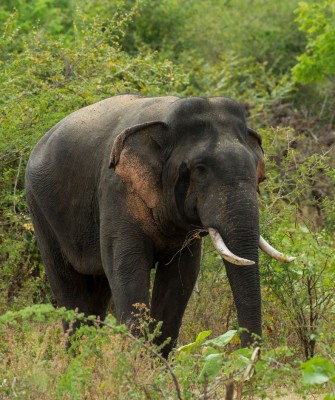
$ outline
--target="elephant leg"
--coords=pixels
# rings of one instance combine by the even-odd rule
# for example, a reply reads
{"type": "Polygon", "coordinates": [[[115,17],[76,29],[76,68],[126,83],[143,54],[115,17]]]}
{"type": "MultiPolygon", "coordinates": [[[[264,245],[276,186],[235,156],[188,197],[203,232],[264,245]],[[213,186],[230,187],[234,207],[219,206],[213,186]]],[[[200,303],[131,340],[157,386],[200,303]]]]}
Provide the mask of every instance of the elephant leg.
{"type": "Polygon", "coordinates": [[[110,284],[116,316],[119,322],[126,324],[133,334],[138,335],[138,315],[143,304],[148,308],[149,304],[150,272],[153,265],[153,256],[154,250],[152,241],[141,232],[137,232],[136,226],[126,228],[118,233],[118,237],[110,247],[110,239],[102,240],[106,245],[105,250],[102,246],[102,256],[104,268],[110,284]]]}
{"type": "Polygon", "coordinates": [[[171,338],[170,342],[162,349],[162,355],[167,358],[169,353],[175,345],[177,340],[184,312],[190,297],[198,276],[201,254],[201,241],[197,240],[196,242],[184,249],[178,254],[174,258],[170,263],[166,264],[167,261],[159,263],[157,268],[152,295],[151,308],[151,316],[157,321],[162,321],[162,334],[156,340],[156,344],[161,345],[167,338],[171,338]]]}
{"type": "MultiPolygon", "coordinates": [[[[109,302],[111,297],[111,293],[108,280],[104,275],[84,275],[77,272],[61,253],[55,241],[49,243],[45,243],[41,246],[43,259],[47,276],[59,307],[64,307],[71,310],[78,310],[79,314],[84,312],[85,316],[94,315],[98,318],[103,321],[105,318],[109,302]]],[[[63,328],[65,332],[69,331],[72,335],[82,323],[78,320],[73,322],[63,321],[63,328]]]]}
{"type": "MultiPolygon", "coordinates": [[[[68,309],[76,310],[80,313],[84,313],[85,316],[94,315],[98,318],[103,321],[105,318],[109,302],[111,297],[111,293],[108,280],[104,275],[85,275],[78,273],[62,254],[56,242],[51,241],[39,245],[44,263],[47,276],[59,307],[64,307],[68,309]]],[[[83,323],[78,320],[74,322],[64,321],[63,324],[64,331],[70,330],[72,335],[79,326],[83,323]]]]}
{"type": "MultiPolygon", "coordinates": [[[[35,234],[50,285],[57,302],[58,306],[70,309],[77,309],[87,315],[95,315],[102,320],[104,319],[111,296],[110,288],[107,278],[103,275],[84,275],[77,272],[63,254],[60,245],[49,224],[36,204],[31,196],[28,197],[35,234]]],[[[63,325],[66,332],[69,328],[69,322],[64,321],[63,325]]],[[[72,327],[73,332],[80,324],[77,320],[72,327]]]]}
{"type": "MultiPolygon", "coordinates": [[[[78,310],[79,313],[83,313],[87,316],[92,315],[96,316],[99,320],[104,321],[111,296],[111,292],[107,278],[103,275],[96,276],[92,275],[86,275],[78,274],[71,266],[67,266],[67,269],[71,268],[71,281],[74,284],[69,284],[69,281],[64,285],[62,277],[62,288],[61,292],[58,296],[57,302],[59,306],[63,306],[69,309],[73,309],[78,310]],[[72,288],[72,294],[68,295],[69,288],[72,288]]],[[[70,334],[74,333],[79,326],[84,322],[78,320],[74,322],[63,321],[63,326],[65,332],[70,330],[70,334]]],[[[85,322],[85,324],[91,325],[94,322],[85,322]]]]}

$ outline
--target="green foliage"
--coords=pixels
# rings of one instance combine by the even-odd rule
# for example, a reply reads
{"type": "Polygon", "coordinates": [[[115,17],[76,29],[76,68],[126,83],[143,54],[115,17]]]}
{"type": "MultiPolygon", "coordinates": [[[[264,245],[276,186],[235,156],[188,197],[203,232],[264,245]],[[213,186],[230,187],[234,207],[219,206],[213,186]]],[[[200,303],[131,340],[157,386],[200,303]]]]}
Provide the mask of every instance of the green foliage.
{"type": "Polygon", "coordinates": [[[200,347],[208,336],[213,332],[210,330],[206,331],[204,331],[199,333],[195,341],[186,345],[182,346],[178,349],[178,351],[180,354],[185,353],[189,354],[190,353],[195,349],[200,347]]]}
{"type": "Polygon", "coordinates": [[[320,385],[329,381],[335,382],[335,365],[327,359],[323,357],[316,357],[303,363],[301,367],[303,371],[303,383],[307,385],[320,385]]]}
{"type": "Polygon", "coordinates": [[[246,58],[242,58],[232,53],[227,53],[219,56],[214,64],[209,64],[201,57],[193,61],[193,56],[189,56],[188,62],[192,62],[192,71],[190,71],[190,81],[191,85],[186,92],[189,96],[200,92],[205,95],[212,96],[218,96],[223,94],[227,97],[233,98],[245,105],[252,108],[256,111],[262,111],[275,101],[279,101],[287,96],[292,91],[292,83],[287,74],[279,75],[274,74],[270,67],[266,62],[262,63],[256,62],[253,57],[246,58]]]}
{"type": "Polygon", "coordinates": [[[63,318],[66,320],[71,321],[77,314],[72,310],[66,310],[65,308],[61,308],[56,310],[52,305],[48,304],[42,304],[27,307],[15,312],[9,311],[4,314],[0,316],[0,324],[11,324],[12,326],[16,326],[23,321],[26,321],[31,319],[37,322],[43,322],[47,320],[51,322],[59,318],[63,318]]]}
{"type": "Polygon", "coordinates": [[[307,386],[324,386],[325,383],[329,383],[328,388],[332,390],[332,392],[329,392],[324,398],[324,400],[335,400],[335,360],[324,357],[319,356],[307,361],[301,365],[302,373],[302,383],[307,386]]]}
{"type": "Polygon", "coordinates": [[[166,0],[162,1],[154,0],[144,0],[139,2],[139,8],[122,43],[128,51],[135,51],[144,46],[157,50],[178,60],[184,61],[184,55],[191,55],[194,61],[199,57],[209,64],[213,64],[219,56],[231,53],[240,58],[247,58],[251,57],[257,62],[262,63],[267,62],[272,69],[283,72],[294,63],[294,55],[299,53],[303,48],[303,35],[296,29],[293,11],[297,6],[297,1],[268,2],[257,0],[251,4],[245,0],[225,1],[190,0],[186,1],[166,0]],[[277,46],[272,46],[275,41],[277,46]]]}
{"type": "MultiPolygon", "coordinates": [[[[99,329],[94,326],[83,325],[71,339],[72,346],[69,355],[65,350],[66,335],[62,334],[59,324],[60,320],[100,323],[93,316],[88,318],[73,311],[55,309],[49,305],[34,305],[15,312],[8,312],[0,317],[0,333],[8,339],[0,342],[0,349],[2,356],[0,366],[0,395],[5,398],[15,397],[31,399],[47,397],[51,399],[69,398],[78,399],[87,397],[92,398],[144,399],[148,398],[159,399],[162,394],[172,399],[191,399],[210,394],[222,398],[225,391],[236,388],[236,392],[248,396],[255,388],[264,396],[271,393],[274,382],[284,381],[296,387],[300,394],[307,394],[310,390],[311,385],[328,383],[334,381],[334,365],[327,359],[319,357],[301,365],[302,377],[297,364],[288,361],[293,354],[286,346],[268,350],[263,347],[261,359],[257,358],[258,351],[251,349],[234,349],[233,341],[236,337],[236,331],[229,331],[218,337],[208,340],[209,331],[199,333],[195,342],[178,349],[172,365],[166,362],[162,364],[157,356],[157,349],[151,345],[135,338],[128,334],[125,326],[117,326],[114,318],[109,317],[99,329]],[[178,395],[177,387],[182,396],[178,395]],[[305,388],[298,383],[304,383],[305,388]]],[[[275,396],[279,395],[286,387],[279,387],[275,396]]],[[[330,393],[328,399],[332,398],[330,393]]]]}
{"type": "Polygon", "coordinates": [[[298,57],[298,64],[293,69],[293,75],[298,82],[308,83],[334,77],[335,71],[335,4],[334,0],[325,0],[309,3],[301,2],[297,11],[298,15],[297,20],[300,26],[300,30],[306,33],[307,39],[306,51],[298,57]]]}
{"type": "MultiPolygon", "coordinates": [[[[242,349],[234,350],[233,342],[237,335],[237,331],[233,330],[213,339],[205,340],[210,331],[199,332],[196,341],[181,347],[177,351],[177,357],[174,364],[175,370],[180,382],[183,386],[185,399],[194,398],[194,393],[191,388],[201,384],[203,393],[214,393],[219,383],[228,391],[230,387],[238,393],[243,394],[248,398],[248,394],[252,395],[253,386],[263,398],[272,398],[268,388],[274,389],[274,382],[284,382],[296,387],[297,392],[301,394],[308,392],[309,388],[304,389],[301,384],[305,384],[305,364],[302,364],[303,376],[301,377],[298,365],[289,361],[293,354],[290,349],[284,346],[269,350],[263,347],[261,359],[257,357],[258,349],[242,349]]],[[[329,375],[332,370],[328,361],[323,366],[324,373],[329,375]]],[[[283,394],[282,389],[285,393],[285,387],[278,387],[275,391],[274,398],[283,394]]],[[[323,382],[327,381],[325,377],[323,382]]]]}
{"type": "Polygon", "coordinates": [[[87,397],[92,398],[110,398],[127,399],[132,398],[145,399],[148,393],[156,400],[161,392],[157,388],[171,385],[171,379],[162,366],[155,360],[150,359],[150,352],[146,351],[141,341],[133,339],[127,342],[128,333],[124,325],[118,326],[114,318],[109,316],[102,327],[98,329],[94,326],[82,325],[75,335],[71,337],[71,349],[67,355],[65,348],[65,342],[68,336],[61,333],[60,320],[72,322],[76,320],[89,321],[99,324],[95,317],[86,318],[81,314],[63,309],[55,309],[48,305],[36,305],[16,312],[8,312],[1,317],[0,324],[1,335],[7,335],[15,332],[15,340],[10,335],[5,342],[0,342],[0,350],[3,356],[0,365],[0,397],[5,398],[17,397],[31,399],[38,398],[61,399],[65,398],[78,399],[87,397]],[[152,378],[152,372],[147,368],[147,363],[153,363],[157,373],[157,378],[152,378]],[[14,345],[16,339],[18,343],[14,345]]]}
{"type": "Polygon", "coordinates": [[[235,330],[231,330],[219,336],[214,339],[208,340],[206,343],[207,346],[210,346],[214,348],[219,348],[223,347],[229,343],[236,335],[237,331],[235,330]]]}
{"type": "MultiPolygon", "coordinates": [[[[203,361],[204,361],[202,369],[199,375],[199,381],[203,383],[208,382],[212,382],[219,374],[225,362],[222,351],[225,346],[236,336],[237,330],[231,330],[220,336],[210,340],[207,340],[204,344],[203,361]]],[[[227,365],[225,365],[225,369],[227,369],[227,365]]],[[[231,357],[232,355],[235,353],[231,353],[231,357]]],[[[235,367],[237,367],[235,362],[235,367]]]]}
{"type": "Polygon", "coordinates": [[[0,21],[2,25],[8,23],[8,19],[15,19],[15,23],[21,33],[27,33],[32,29],[39,25],[46,33],[54,35],[64,34],[71,30],[72,26],[73,16],[75,12],[75,2],[64,0],[57,1],[53,0],[32,0],[28,2],[24,0],[3,0],[0,6],[0,21]]]}
{"type": "Polygon", "coordinates": [[[226,95],[239,100],[248,101],[252,107],[268,105],[288,96],[292,90],[290,68],[295,64],[295,57],[303,51],[305,43],[304,36],[296,27],[293,10],[297,7],[298,1],[268,2],[257,0],[251,4],[245,0],[233,1],[214,1],[200,0],[184,1],[166,0],[162,1],[152,0],[143,0],[138,3],[138,7],[125,33],[120,42],[126,51],[132,53],[147,51],[148,48],[159,52],[159,57],[163,58],[167,57],[183,67],[190,77],[190,84],[186,90],[186,95],[226,95]]]}
{"type": "Polygon", "coordinates": [[[326,182],[327,176],[331,176],[334,169],[330,166],[328,158],[314,153],[308,154],[306,147],[303,152],[299,148],[299,139],[294,138],[294,147],[292,141],[291,133],[288,129],[275,132],[263,133],[265,144],[269,150],[267,164],[271,169],[271,180],[267,180],[262,197],[262,227],[263,234],[270,237],[286,253],[291,252],[298,257],[291,265],[284,265],[264,257],[261,264],[265,265],[264,276],[264,281],[268,285],[267,289],[281,304],[287,320],[291,325],[291,329],[296,331],[306,358],[312,357],[315,353],[315,347],[321,331],[327,328],[327,317],[333,306],[335,298],[334,283],[335,266],[333,261],[334,245],[334,234],[333,229],[328,230],[325,221],[334,216],[335,202],[331,192],[323,194],[323,198],[313,198],[313,190],[320,185],[320,178],[327,188],[332,186],[331,180],[326,182]],[[319,211],[316,218],[312,213],[315,205],[319,211]]]}
{"type": "MultiPolygon", "coordinates": [[[[188,43],[185,42],[185,31],[186,29],[185,22],[189,16],[187,13],[187,7],[179,1],[175,0],[143,0],[137,2],[138,8],[133,18],[130,22],[129,27],[122,40],[122,44],[125,50],[131,53],[136,52],[146,47],[152,50],[161,52],[174,58],[180,52],[184,50],[188,43]]],[[[129,2],[134,4],[134,1],[129,2]]]]}

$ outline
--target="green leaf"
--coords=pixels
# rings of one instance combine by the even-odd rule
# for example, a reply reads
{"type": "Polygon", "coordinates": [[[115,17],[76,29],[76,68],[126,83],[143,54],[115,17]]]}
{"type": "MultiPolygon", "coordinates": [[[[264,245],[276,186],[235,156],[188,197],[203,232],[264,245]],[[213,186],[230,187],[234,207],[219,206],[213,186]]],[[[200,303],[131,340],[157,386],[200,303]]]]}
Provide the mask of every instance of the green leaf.
{"type": "Polygon", "coordinates": [[[220,372],[223,362],[223,355],[219,353],[215,354],[212,354],[208,355],[205,359],[205,363],[203,367],[199,376],[199,381],[203,383],[204,382],[209,382],[216,378],[220,372]]]}
{"type": "Polygon", "coordinates": [[[208,331],[203,331],[199,333],[196,339],[195,343],[198,344],[202,344],[205,340],[212,332],[211,330],[206,330],[208,331]]]}
{"type": "Polygon", "coordinates": [[[212,339],[205,342],[206,347],[208,345],[216,347],[222,347],[229,343],[235,336],[237,334],[237,330],[230,330],[225,333],[213,339],[212,339]]]}
{"type": "Polygon", "coordinates": [[[177,350],[178,353],[185,353],[189,354],[190,353],[196,348],[200,347],[201,345],[205,340],[212,332],[213,331],[209,330],[207,331],[203,331],[199,333],[195,341],[186,345],[179,347],[177,350]]]}
{"type": "Polygon", "coordinates": [[[207,346],[206,345],[203,349],[202,353],[203,357],[205,357],[211,354],[216,354],[218,353],[218,349],[213,347],[207,346]]]}
{"type": "Polygon", "coordinates": [[[303,384],[308,385],[320,385],[331,380],[335,379],[335,366],[330,361],[325,358],[321,357],[316,357],[310,360],[309,360],[301,365],[303,377],[302,380],[303,384]]]}

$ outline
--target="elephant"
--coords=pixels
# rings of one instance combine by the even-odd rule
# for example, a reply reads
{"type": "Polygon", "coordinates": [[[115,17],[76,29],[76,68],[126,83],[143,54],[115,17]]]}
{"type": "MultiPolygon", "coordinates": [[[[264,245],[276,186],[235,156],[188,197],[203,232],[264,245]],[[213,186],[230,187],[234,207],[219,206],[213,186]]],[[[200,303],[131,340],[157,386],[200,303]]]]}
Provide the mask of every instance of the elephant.
{"type": "Polygon", "coordinates": [[[49,130],[35,146],[28,161],[25,178],[26,197],[37,241],[50,285],[58,305],[104,319],[111,299],[119,322],[127,325],[132,332],[138,332],[138,321],[134,311],[137,303],[147,305],[154,320],[163,322],[157,344],[169,341],[161,351],[166,358],[176,344],[184,312],[198,276],[201,254],[201,237],[209,234],[224,263],[236,307],[239,325],[242,329],[241,346],[249,346],[262,335],[260,278],[258,262],[258,247],[277,259],[288,262],[292,260],[271,247],[260,235],[258,203],[258,186],[265,178],[265,166],[260,134],[248,128],[242,107],[235,101],[222,97],[180,97],[172,96],[154,97],[126,94],[111,97],[73,112],[49,130]],[[150,277],[152,268],[156,268],[154,281],[150,300],[150,277]]]}

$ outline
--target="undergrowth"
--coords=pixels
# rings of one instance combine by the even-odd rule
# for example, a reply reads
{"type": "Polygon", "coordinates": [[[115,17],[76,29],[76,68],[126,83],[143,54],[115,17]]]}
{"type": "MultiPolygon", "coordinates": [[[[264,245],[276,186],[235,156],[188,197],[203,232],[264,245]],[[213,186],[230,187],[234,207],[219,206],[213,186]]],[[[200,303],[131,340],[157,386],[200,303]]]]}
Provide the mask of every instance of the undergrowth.
{"type": "MultiPolygon", "coordinates": [[[[286,345],[269,350],[265,345],[260,354],[259,349],[238,349],[238,331],[231,330],[219,336],[210,338],[212,331],[201,331],[192,342],[182,346],[173,352],[168,361],[163,359],[154,345],[131,335],[124,325],[117,325],[115,320],[110,314],[104,323],[92,317],[86,318],[81,314],[63,309],[56,309],[49,305],[34,305],[15,312],[8,312],[0,317],[0,331],[9,339],[1,342],[0,387],[1,398],[38,399],[81,399],[85,398],[100,399],[107,398],[134,399],[211,399],[222,398],[233,399],[232,393],[236,393],[234,399],[254,398],[255,393],[262,398],[275,398],[293,388],[303,397],[311,393],[329,393],[325,398],[329,400],[334,398],[335,382],[335,369],[332,358],[327,353],[330,349],[323,343],[323,354],[305,363],[294,361],[292,352],[286,345]],[[83,325],[70,340],[67,333],[62,333],[61,322],[65,320],[70,321],[81,320],[83,325]],[[72,346],[66,352],[65,345],[69,339],[72,346]],[[273,382],[286,382],[279,386],[273,382]]],[[[144,327],[147,323],[145,317],[141,322],[144,327]]]]}

